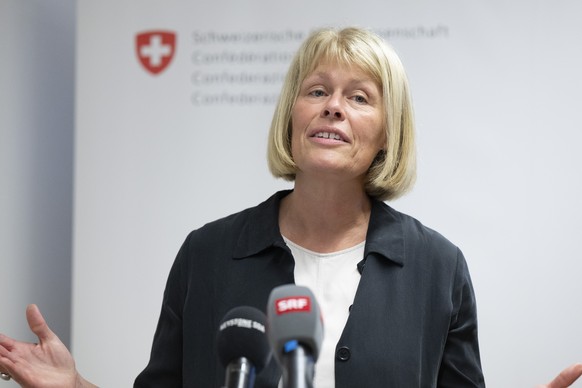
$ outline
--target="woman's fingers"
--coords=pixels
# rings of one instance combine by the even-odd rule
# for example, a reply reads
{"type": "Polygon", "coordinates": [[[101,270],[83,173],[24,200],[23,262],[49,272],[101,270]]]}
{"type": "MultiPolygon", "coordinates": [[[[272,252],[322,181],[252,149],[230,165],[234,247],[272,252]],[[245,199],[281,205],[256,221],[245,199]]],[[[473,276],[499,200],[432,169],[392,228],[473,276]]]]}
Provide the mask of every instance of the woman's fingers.
{"type": "Polygon", "coordinates": [[[4,347],[7,351],[8,350],[12,349],[14,345],[14,341],[13,339],[2,334],[0,334],[0,347],[4,347]]]}
{"type": "Polygon", "coordinates": [[[51,329],[48,326],[37,305],[33,304],[27,306],[26,313],[27,320],[30,328],[33,333],[39,338],[40,343],[50,340],[55,336],[51,329]]]}
{"type": "Polygon", "coordinates": [[[578,363],[572,365],[565,369],[553,380],[547,385],[547,388],[564,388],[568,387],[574,383],[582,374],[582,363],[578,363]]]}
{"type": "Polygon", "coordinates": [[[0,334],[0,377],[4,380],[10,380],[10,373],[12,369],[13,362],[11,358],[11,354],[8,346],[14,341],[10,338],[0,334]]]}

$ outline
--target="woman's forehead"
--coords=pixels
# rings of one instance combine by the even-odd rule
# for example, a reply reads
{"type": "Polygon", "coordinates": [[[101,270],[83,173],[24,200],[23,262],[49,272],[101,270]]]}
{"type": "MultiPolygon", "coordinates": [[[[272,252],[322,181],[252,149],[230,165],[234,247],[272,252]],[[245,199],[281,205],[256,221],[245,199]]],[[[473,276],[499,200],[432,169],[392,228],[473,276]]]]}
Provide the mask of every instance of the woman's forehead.
{"type": "Polygon", "coordinates": [[[314,77],[324,77],[328,76],[336,70],[343,71],[353,74],[355,78],[359,79],[363,81],[369,80],[375,83],[379,87],[382,85],[378,77],[368,69],[363,66],[336,60],[326,60],[328,59],[316,62],[311,70],[305,74],[304,80],[314,77]]]}

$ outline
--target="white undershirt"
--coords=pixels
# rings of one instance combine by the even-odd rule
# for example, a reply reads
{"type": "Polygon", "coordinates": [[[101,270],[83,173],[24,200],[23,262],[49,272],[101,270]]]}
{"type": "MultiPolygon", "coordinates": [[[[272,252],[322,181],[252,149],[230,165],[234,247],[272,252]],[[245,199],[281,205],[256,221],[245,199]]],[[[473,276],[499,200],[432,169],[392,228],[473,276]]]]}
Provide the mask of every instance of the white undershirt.
{"type": "Polygon", "coordinates": [[[321,351],[316,366],[314,388],[335,388],[334,372],[335,356],[335,349],[349,316],[349,309],[353,302],[360,278],[360,274],[357,269],[357,265],[363,258],[365,241],[353,247],[338,252],[328,253],[317,253],[301,247],[284,237],[285,241],[292,252],[295,262],[294,276],[296,285],[306,286],[314,293],[322,313],[324,325],[324,336],[321,351]]]}

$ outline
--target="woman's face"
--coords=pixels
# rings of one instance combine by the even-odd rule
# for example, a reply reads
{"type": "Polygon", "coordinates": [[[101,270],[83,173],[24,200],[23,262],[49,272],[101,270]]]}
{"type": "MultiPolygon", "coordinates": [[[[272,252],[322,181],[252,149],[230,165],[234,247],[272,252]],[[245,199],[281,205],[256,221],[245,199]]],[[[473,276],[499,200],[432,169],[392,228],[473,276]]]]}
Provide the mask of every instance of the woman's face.
{"type": "Polygon", "coordinates": [[[292,156],[298,168],[297,178],[304,174],[333,174],[349,179],[357,178],[363,181],[366,173],[378,152],[385,147],[385,139],[383,105],[382,93],[379,87],[371,77],[359,69],[331,64],[322,63],[301,84],[299,94],[292,111],[292,156]]]}

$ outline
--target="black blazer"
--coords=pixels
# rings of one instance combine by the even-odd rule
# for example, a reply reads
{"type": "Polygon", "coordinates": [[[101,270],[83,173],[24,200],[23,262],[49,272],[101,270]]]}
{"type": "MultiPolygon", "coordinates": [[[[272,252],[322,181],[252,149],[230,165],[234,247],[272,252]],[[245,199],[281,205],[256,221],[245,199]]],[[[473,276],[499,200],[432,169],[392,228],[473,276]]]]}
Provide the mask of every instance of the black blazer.
{"type": "MultiPolygon", "coordinates": [[[[439,234],[382,202],[373,200],[372,211],[366,241],[364,258],[358,267],[362,275],[348,321],[336,348],[335,372],[337,388],[414,387],[485,387],[479,354],[475,297],[465,259],[459,249],[439,234]]],[[[208,224],[189,235],[180,250],[171,270],[164,295],[161,314],[155,335],[149,364],[136,380],[134,387],[221,387],[224,382],[225,371],[218,361],[215,349],[215,338],[219,321],[233,307],[245,305],[265,310],[269,294],[274,287],[293,282],[294,260],[279,231],[278,222],[279,202],[289,192],[279,192],[260,205],[208,224]]],[[[282,373],[273,359],[257,377],[255,388],[276,388],[282,373]]]]}

